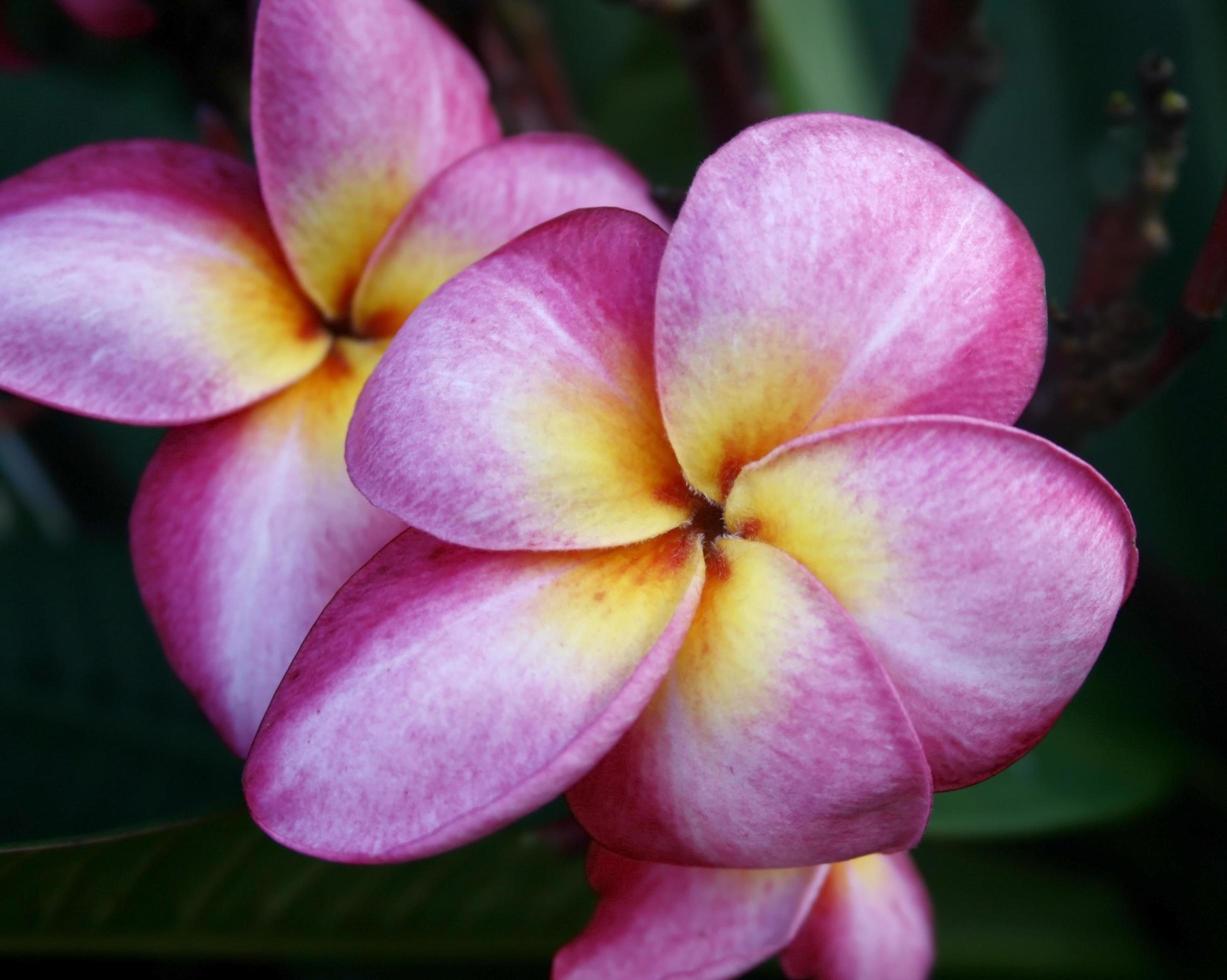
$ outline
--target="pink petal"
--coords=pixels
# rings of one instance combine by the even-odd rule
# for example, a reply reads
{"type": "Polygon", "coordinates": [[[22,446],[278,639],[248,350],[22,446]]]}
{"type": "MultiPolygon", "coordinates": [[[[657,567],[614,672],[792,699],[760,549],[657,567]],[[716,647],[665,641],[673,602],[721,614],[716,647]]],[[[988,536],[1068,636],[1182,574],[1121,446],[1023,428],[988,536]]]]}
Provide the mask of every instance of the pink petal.
{"type": "Polygon", "coordinates": [[[1037,437],[993,423],[950,417],[914,417],[856,424],[797,441],[742,471],[725,512],[730,526],[784,549],[809,568],[848,610],[891,677],[922,740],[938,789],[954,788],[983,779],[1013,762],[1043,736],[1092,667],[1132,580],[1136,563],[1133,526],[1125,505],[1107,483],[1087,465],[1037,437]]]}
{"type": "Polygon", "coordinates": [[[556,954],[553,980],[654,980],[677,977],[700,980],[738,976],[781,950],[794,937],[825,878],[826,867],[747,871],[673,866],[630,860],[594,845],[589,860],[589,879],[601,897],[596,912],[583,933],[556,954]]]}
{"type": "Polygon", "coordinates": [[[785,973],[792,980],[807,978],[833,980],[925,980],[935,959],[932,910],[924,884],[907,853],[871,855],[832,866],[810,915],[781,958],[785,973]]]}
{"type": "Polygon", "coordinates": [[[308,373],[326,354],[330,339],[292,281],[262,210],[258,188],[252,168],[228,156],[187,144],[141,141],[90,146],[56,157],[0,185],[0,387],[60,408],[119,421],[155,424],[194,421],[223,414],[251,403],[308,373]]]}
{"type": "Polygon", "coordinates": [[[345,431],[357,394],[379,357],[379,345],[341,340],[320,368],[282,393],[250,409],[216,421],[171,430],[146,470],[132,515],[132,551],[138,583],[171,664],[235,753],[245,754],[279,681],[313,622],[346,579],[404,527],[399,521],[367,503],[350,483],[342,460],[345,431]]]}
{"type": "Polygon", "coordinates": [[[694,612],[704,575],[697,539],[681,531],[635,546],[601,552],[542,554],[469,551],[410,530],[386,547],[341,590],[313,629],[273,700],[252,748],[244,780],[253,817],[270,835],[290,847],[329,859],[356,862],[394,861],[426,856],[470,841],[545,803],[586,771],[637,717],[671,662],[694,612]]]}
{"type": "Polygon", "coordinates": [[[693,505],[663,430],[653,386],[651,354],[652,308],[656,269],[666,236],[660,228],[639,215],[613,208],[574,212],[532,230],[443,285],[417,311],[395,340],[360,398],[346,448],[352,477],[372,502],[440,538],[474,547],[548,549],[602,547],[646,539],[685,522],[693,505]]]}
{"type": "Polygon", "coordinates": [[[929,775],[923,752],[889,681],[844,611],[806,570],[774,547],[734,538],[721,538],[709,549],[707,585],[695,620],[667,680],[633,729],[568,795],[573,811],[587,830],[605,846],[639,859],[731,867],[789,867],[840,860],[876,850],[914,845],[924,827],[930,807],[929,775]]]}
{"type": "Polygon", "coordinates": [[[587,137],[558,134],[526,134],[497,142],[474,152],[439,174],[401,215],[379,245],[364,274],[354,300],[354,325],[368,334],[393,335],[422,300],[453,275],[531,227],[578,207],[610,206],[636,211],[664,225],[664,220],[651,200],[646,180],[618,156],[587,137]]]}
{"type": "Polygon", "coordinates": [[[1017,417],[1033,390],[1043,355],[1046,325],[1042,266],[1026,231],[1008,208],[941,151],[916,137],[882,123],[831,114],[773,119],[740,134],[701,166],[662,261],[657,311],[657,365],[665,423],[689,482],[714,499],[722,500],[739,468],[794,437],[847,421],[886,415],[950,412],[1009,422],[1017,417]]]}
{"type": "Polygon", "coordinates": [[[99,36],[109,38],[122,38],[140,35],[152,29],[156,20],[155,11],[143,0],[58,0],[60,6],[83,28],[99,36]]]}
{"type": "Polygon", "coordinates": [[[413,0],[262,0],[255,39],[252,100],[253,131],[263,190],[275,226],[303,286],[330,318],[344,318],[366,260],[395,217],[434,174],[473,149],[498,137],[498,123],[488,102],[486,81],[469,53],[413,0]]]}

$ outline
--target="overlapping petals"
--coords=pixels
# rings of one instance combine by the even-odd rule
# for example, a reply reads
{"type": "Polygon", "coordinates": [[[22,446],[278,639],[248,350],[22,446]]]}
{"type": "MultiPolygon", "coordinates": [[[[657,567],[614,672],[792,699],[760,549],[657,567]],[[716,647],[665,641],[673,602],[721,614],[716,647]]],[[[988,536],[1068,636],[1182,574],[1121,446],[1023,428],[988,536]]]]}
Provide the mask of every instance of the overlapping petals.
{"type": "Polygon", "coordinates": [[[918,413],[959,413],[1008,423],[1015,421],[1033,390],[1044,352],[1046,316],[1041,262],[1022,224],[999,199],[932,145],[893,126],[837,115],[780,118],[748,130],[699,168],[661,266],[656,325],[657,377],[669,437],[690,483],[713,500],[722,501],[740,468],[796,436],[855,419],[918,413]]]}
{"type": "Polygon", "coordinates": [[[903,848],[916,844],[930,813],[929,771],[920,744],[889,680],[852,621],[820,582],[784,552],[758,542],[723,536],[708,548],[709,581],[695,620],[668,679],[632,730],[568,796],[573,811],[590,832],[609,847],[647,859],[721,866],[795,866],[819,852],[836,861],[882,847],[903,848]]]}
{"type": "MultiPolygon", "coordinates": [[[[967,174],[932,148],[883,125],[820,115],[770,122],[736,139],[705,165],[671,237],[638,216],[609,208],[571,213],[527,233],[446,283],[410,317],[360,397],[347,448],[352,478],[373,503],[483,562],[564,559],[569,552],[702,545],[705,585],[673,664],[609,753],[566,768],[574,811],[599,842],[630,857],[716,866],[807,866],[911,845],[924,827],[931,789],[961,786],[1006,766],[1040,737],[1089,670],[1133,577],[1132,523],[1119,497],[1089,468],[1051,445],[1006,427],[1033,386],[1045,327],[1039,260],[1014,217],[967,174]]],[[[277,696],[253,750],[247,794],[258,820],[282,841],[313,853],[387,859],[460,842],[524,811],[546,790],[533,768],[504,764],[495,744],[538,744],[538,676],[521,655],[478,661],[484,697],[416,698],[412,692],[450,689],[467,616],[481,649],[559,650],[548,627],[509,615],[495,644],[481,609],[503,600],[450,586],[456,605],[424,606],[406,583],[424,581],[430,565],[418,550],[374,564],[341,591],[277,696]],[[358,647],[369,666],[350,674],[362,697],[333,682],[358,647]],[[415,683],[376,684],[385,663],[400,664],[415,683]],[[447,636],[432,659],[416,637],[447,636]]],[[[625,575],[592,593],[625,595],[625,575]]]]}
{"type": "Polygon", "coordinates": [[[0,387],[60,408],[113,420],[150,424],[182,423],[213,417],[241,408],[309,373],[325,356],[330,342],[315,313],[297,289],[264,214],[254,170],[227,155],[185,144],[140,141],[85,147],[42,164],[0,186],[0,387]]]}
{"type": "Polygon", "coordinates": [[[349,481],[342,456],[345,433],[357,394],[382,352],[381,345],[340,340],[315,372],[283,393],[224,419],[170,430],[144,474],[131,517],[132,553],[138,584],[169,661],[230,747],[243,756],[296,647],[338,587],[404,525],[366,502],[349,481]]]}
{"type": "Polygon", "coordinates": [[[962,418],[920,417],[858,423],[790,443],[745,470],[735,483],[725,512],[729,526],[779,547],[799,560],[839,598],[891,677],[924,746],[937,789],[952,789],[984,779],[1017,759],[1045,733],[1091,669],[1135,574],[1134,528],[1122,500],[1092,468],[1037,437],[999,425],[962,418]]]}
{"type": "Polygon", "coordinates": [[[573,214],[533,230],[483,263],[481,276],[461,276],[431,298],[396,340],[366,389],[355,414],[347,449],[351,473],[371,502],[446,540],[482,548],[592,548],[642,540],[684,523],[693,505],[664,432],[652,384],[652,307],[655,273],[667,237],[655,224],[631,212],[604,210],[573,214]]]}
{"type": "Polygon", "coordinates": [[[646,180],[607,148],[586,137],[569,134],[530,133],[504,139],[472,153],[439,174],[390,228],[367,266],[355,295],[352,318],[355,329],[366,335],[393,335],[423,299],[456,273],[532,227],[568,211],[597,204],[635,211],[664,224],[652,202],[646,180]]]}
{"type": "Polygon", "coordinates": [[[606,752],[644,708],[681,644],[700,594],[704,568],[698,543],[681,531],[624,549],[549,554],[474,551],[407,530],[355,576],[328,607],[297,657],[266,716],[244,776],[254,819],[276,839],[336,860],[399,860],[427,855],[470,840],[557,796],[606,752]]]}
{"type": "Polygon", "coordinates": [[[834,865],[808,917],[780,959],[785,973],[790,979],[813,978],[820,980],[874,980],[879,977],[894,980],[920,980],[928,975],[934,959],[933,912],[923,881],[908,855],[900,854],[871,854],[852,861],[834,865]]]}
{"type": "MultiPolygon", "coordinates": [[[[644,180],[613,153],[582,137],[544,135],[500,140],[482,75],[465,49],[410,0],[265,0],[257,18],[252,111],[259,172],[228,156],[172,142],[136,142],[90,147],[56,158],[0,186],[0,386],[51,405],[116,421],[184,426],[168,434],[143,481],[133,515],[132,546],[138,582],[170,661],[231,747],[244,754],[273,692],[308,629],[336,588],[403,528],[402,522],[370,505],[349,483],[342,456],[345,431],[359,390],[404,318],[443,280],[533,225],[578,207],[618,205],[660,221],[644,180]],[[352,304],[362,280],[361,311],[352,304]]],[[[651,360],[649,294],[642,319],[641,360],[651,360]]],[[[642,388],[663,447],[664,438],[651,386],[642,388]]]]}
{"type": "Polygon", "coordinates": [[[339,3],[334,0],[266,0],[261,5],[255,40],[252,86],[252,123],[261,184],[271,218],[301,285],[330,320],[345,316],[367,259],[398,214],[438,171],[468,152],[499,137],[498,123],[487,98],[487,82],[468,52],[417,4],[396,0],[339,3]]]}
{"type": "Polygon", "coordinates": [[[718,980],[738,976],[780,952],[784,972],[794,980],[812,977],[821,980],[923,980],[933,962],[933,918],[924,885],[907,854],[876,854],[829,866],[754,871],[685,867],[633,861],[594,845],[589,857],[589,879],[600,898],[595,914],[583,933],[556,954],[553,973],[554,980],[620,980],[626,976],[652,980],[682,976],[699,980],[718,980]]]}

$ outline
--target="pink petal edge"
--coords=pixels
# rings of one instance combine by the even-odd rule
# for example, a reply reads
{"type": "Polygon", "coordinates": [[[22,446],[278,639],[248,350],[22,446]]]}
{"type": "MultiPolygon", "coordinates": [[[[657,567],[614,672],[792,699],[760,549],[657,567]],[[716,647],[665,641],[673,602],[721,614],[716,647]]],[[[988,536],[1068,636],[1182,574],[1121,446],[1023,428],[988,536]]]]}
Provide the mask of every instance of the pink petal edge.
{"type": "Polygon", "coordinates": [[[1012,423],[1030,397],[1041,366],[1047,334],[1042,263],[1022,223],[992,193],[933,145],[888,124],[836,114],[812,114],[772,119],[744,131],[706,160],[694,180],[662,260],[656,318],[656,362],[664,419],[690,483],[720,501],[739,468],[795,437],[852,420],[905,414],[956,413],[1012,423]]]}
{"type": "Polygon", "coordinates": [[[693,614],[704,577],[696,543],[683,532],[614,551],[547,555],[469,551],[409,530],[389,544],[342,588],[312,630],[272,701],[249,756],[243,781],[253,818],[270,836],[289,847],[332,860],[372,864],[423,857],[466,843],[534,809],[560,793],[593,764],[635,719],[666,672],[693,614]]]}
{"type": "Polygon", "coordinates": [[[755,871],[697,868],[634,861],[593,845],[589,859],[589,879],[601,898],[594,915],[582,933],[559,951],[553,964],[553,980],[663,980],[670,977],[685,977],[689,980],[717,980],[742,974],[783,949],[801,926],[825,878],[826,867],[755,871]]]}
{"type": "Polygon", "coordinates": [[[325,357],[331,340],[291,277],[265,217],[253,169],[232,157],[192,145],[161,141],[133,141],[89,146],[58,156],[0,184],[0,387],[67,411],[136,424],[178,424],[212,418],[246,406],[307,374],[325,357]]]}
{"type": "Polygon", "coordinates": [[[171,429],[146,469],[131,514],[131,550],[137,581],[169,662],[233,752],[244,756],[277,686],[313,622],[345,580],[403,528],[402,522],[370,505],[351,485],[343,463],[344,434],[358,391],[380,353],[375,345],[341,340],[320,368],[282,393],[254,407],[215,421],[171,429]]]}
{"type": "Polygon", "coordinates": [[[396,216],[422,187],[448,164],[498,136],[498,122],[488,101],[487,82],[469,52],[414,0],[262,0],[255,35],[252,89],[253,134],[264,197],[275,228],[302,286],[329,318],[344,318],[367,259],[396,216]]]}
{"type": "Polygon", "coordinates": [[[756,536],[791,553],[839,596],[891,678],[922,741],[939,791],[978,782],[1011,764],[1044,736],[1091,669],[1136,575],[1135,529],[1124,501],[1091,466],[1037,436],[991,422],[952,416],[916,416],[856,423],[794,441],[742,471],[730,495],[726,518],[734,528],[753,523],[756,536]],[[866,556],[853,569],[826,552],[828,537],[809,530],[827,527],[861,537],[866,556]]]}

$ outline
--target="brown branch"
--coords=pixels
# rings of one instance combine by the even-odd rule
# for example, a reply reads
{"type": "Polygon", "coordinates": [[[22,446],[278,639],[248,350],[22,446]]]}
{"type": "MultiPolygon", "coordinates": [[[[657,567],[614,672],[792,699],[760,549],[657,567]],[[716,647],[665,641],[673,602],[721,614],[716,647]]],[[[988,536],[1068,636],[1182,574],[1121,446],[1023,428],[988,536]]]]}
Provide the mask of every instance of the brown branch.
{"type": "Polygon", "coordinates": [[[973,116],[984,97],[994,88],[1000,78],[1002,61],[999,50],[989,42],[984,30],[980,0],[914,0],[911,41],[894,93],[890,115],[892,122],[937,144],[951,154],[957,153],[973,116]]]}
{"type": "Polygon", "coordinates": [[[1197,260],[1186,282],[1180,305],[1170,316],[1159,340],[1145,356],[1127,365],[1122,377],[1123,395],[1119,409],[1121,415],[1137,406],[1162,387],[1209,339],[1227,304],[1227,186],[1225,186],[1214,218],[1197,260]]]}
{"type": "Polygon", "coordinates": [[[1187,281],[1182,299],[1183,308],[1192,315],[1214,319],[1222,316],[1227,305],[1227,184],[1225,184],[1212,224],[1198,259],[1187,281]]]}
{"type": "MultiPolygon", "coordinates": [[[[1144,269],[1156,258],[1168,250],[1169,237],[1163,214],[1165,202],[1175,188],[1184,156],[1188,105],[1184,97],[1170,87],[1175,71],[1169,59],[1150,54],[1142,60],[1138,70],[1146,141],[1131,186],[1122,197],[1102,203],[1088,223],[1070,309],[1077,311],[1103,309],[1132,298],[1144,269]]],[[[1124,115],[1127,98],[1116,93],[1108,106],[1113,115],[1124,115]]]]}
{"type": "MultiPolygon", "coordinates": [[[[1169,318],[1157,341],[1146,347],[1155,321],[1137,299],[1138,286],[1145,269],[1169,248],[1169,234],[1162,210],[1177,184],[1184,155],[1188,102],[1170,86],[1175,72],[1170,60],[1150,54],[1140,63],[1138,75],[1145,140],[1130,187],[1122,196],[1101,203],[1088,222],[1069,310],[1052,312],[1048,358],[1036,394],[1022,422],[1027,427],[1070,445],[1089,431],[1112,424],[1139,405],[1166,382],[1209,335],[1213,310],[1221,308],[1227,277],[1222,268],[1227,246],[1227,218],[1217,217],[1209,239],[1185,289],[1187,299],[1169,318]]],[[[1132,121],[1139,115],[1126,95],[1115,92],[1109,101],[1109,114],[1117,121],[1132,121]]]]}
{"type": "Polygon", "coordinates": [[[658,16],[674,33],[698,96],[707,129],[714,144],[722,144],[748,126],[767,118],[773,110],[765,83],[752,0],[630,0],[635,6],[658,16]]]}
{"type": "Polygon", "coordinates": [[[547,129],[572,130],[578,128],[576,113],[545,14],[534,0],[469,0],[462,3],[434,1],[427,3],[479,59],[490,80],[493,101],[508,131],[517,132],[547,129]]]}

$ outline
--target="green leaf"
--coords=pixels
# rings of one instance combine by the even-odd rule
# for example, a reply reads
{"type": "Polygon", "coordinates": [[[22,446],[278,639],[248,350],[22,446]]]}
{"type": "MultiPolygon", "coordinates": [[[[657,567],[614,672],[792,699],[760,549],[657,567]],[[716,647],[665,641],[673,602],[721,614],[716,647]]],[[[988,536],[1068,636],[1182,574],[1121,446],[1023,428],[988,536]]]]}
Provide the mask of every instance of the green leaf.
{"type": "Polygon", "coordinates": [[[758,9],[761,39],[782,112],[826,110],[879,118],[884,110],[881,84],[872,64],[860,31],[855,6],[841,0],[759,0],[758,9]]]}
{"type": "Polygon", "coordinates": [[[47,538],[26,500],[15,493],[17,519],[0,537],[0,738],[6,746],[0,841],[43,839],[194,816],[239,802],[239,763],[223,746],[168,667],[143,610],[133,580],[124,526],[138,475],[157,438],[154,433],[47,413],[22,432],[31,450],[28,459],[0,459],[0,489],[14,479],[13,465],[40,467],[47,482],[55,487],[72,521],[60,536],[47,538]]]}
{"type": "Polygon", "coordinates": [[[1039,746],[1004,772],[980,784],[961,790],[937,795],[927,834],[933,838],[988,838],[1048,834],[1121,819],[1156,805],[1172,792],[1181,777],[1178,746],[1142,719],[1121,717],[1101,709],[1080,697],[1039,746]]]}
{"type": "Polygon", "coordinates": [[[296,854],[271,842],[241,813],[107,838],[0,852],[0,954],[100,954],[210,958],[358,957],[425,960],[544,959],[581,928],[592,907],[579,849],[548,843],[549,834],[516,827],[458,851],[410,864],[361,867],[332,864],[296,854]]]}
{"type": "Polygon", "coordinates": [[[916,855],[935,906],[938,946],[937,976],[977,978],[1108,978],[1120,980],[1161,976],[1154,948],[1124,894],[1095,875],[1066,867],[1038,849],[936,845],[925,843],[916,855]]]}

